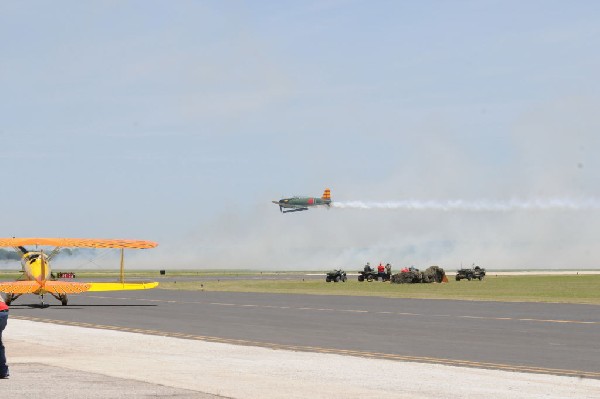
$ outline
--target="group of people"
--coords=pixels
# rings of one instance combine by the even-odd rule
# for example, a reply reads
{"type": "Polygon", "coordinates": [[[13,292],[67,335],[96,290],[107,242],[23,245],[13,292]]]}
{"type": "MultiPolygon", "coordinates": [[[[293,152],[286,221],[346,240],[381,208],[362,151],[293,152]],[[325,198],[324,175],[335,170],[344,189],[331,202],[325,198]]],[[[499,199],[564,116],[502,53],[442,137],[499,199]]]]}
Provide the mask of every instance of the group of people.
{"type": "MultiPolygon", "coordinates": [[[[377,271],[378,277],[382,279],[382,282],[387,277],[391,276],[391,269],[392,267],[390,263],[388,263],[384,266],[381,261],[377,268],[377,271]]],[[[364,268],[364,272],[370,273],[376,271],[371,267],[370,262],[367,262],[364,268]]]]}

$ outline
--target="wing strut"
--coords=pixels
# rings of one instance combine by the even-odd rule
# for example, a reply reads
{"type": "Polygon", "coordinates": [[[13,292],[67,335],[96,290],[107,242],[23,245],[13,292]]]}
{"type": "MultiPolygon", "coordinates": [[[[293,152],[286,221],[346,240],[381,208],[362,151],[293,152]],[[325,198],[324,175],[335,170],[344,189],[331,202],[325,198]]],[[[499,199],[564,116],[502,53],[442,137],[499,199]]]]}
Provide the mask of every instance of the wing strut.
{"type": "Polygon", "coordinates": [[[61,251],[61,247],[55,247],[53,251],[48,255],[48,260],[50,260],[55,256],[61,251]]]}
{"type": "Polygon", "coordinates": [[[125,249],[121,248],[120,268],[120,280],[121,284],[124,284],[124,250],[125,249]]]}

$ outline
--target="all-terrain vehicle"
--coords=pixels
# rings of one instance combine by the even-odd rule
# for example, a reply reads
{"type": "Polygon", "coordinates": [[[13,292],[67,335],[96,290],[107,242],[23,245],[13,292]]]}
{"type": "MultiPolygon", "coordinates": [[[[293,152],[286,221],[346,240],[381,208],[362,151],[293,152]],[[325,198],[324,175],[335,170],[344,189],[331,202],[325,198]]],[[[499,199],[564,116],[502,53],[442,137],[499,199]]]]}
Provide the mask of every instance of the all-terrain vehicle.
{"type": "Polygon", "coordinates": [[[341,269],[337,269],[339,270],[334,270],[326,273],[326,282],[346,282],[347,279],[346,272],[341,269]]]}
{"type": "Polygon", "coordinates": [[[460,281],[462,279],[466,279],[470,281],[473,279],[479,279],[480,281],[484,278],[486,273],[485,269],[478,266],[473,267],[468,269],[463,268],[457,271],[455,277],[456,281],[460,281]]]}
{"type": "Polygon", "coordinates": [[[378,279],[378,272],[374,271],[364,271],[364,270],[358,272],[358,281],[361,282],[366,281],[370,282],[374,280],[377,281],[378,279]]]}
{"type": "Polygon", "coordinates": [[[361,282],[365,281],[365,280],[369,282],[374,281],[378,281],[381,277],[381,281],[389,281],[391,277],[391,273],[384,273],[380,275],[377,271],[359,271],[358,274],[358,281],[361,282]]]}

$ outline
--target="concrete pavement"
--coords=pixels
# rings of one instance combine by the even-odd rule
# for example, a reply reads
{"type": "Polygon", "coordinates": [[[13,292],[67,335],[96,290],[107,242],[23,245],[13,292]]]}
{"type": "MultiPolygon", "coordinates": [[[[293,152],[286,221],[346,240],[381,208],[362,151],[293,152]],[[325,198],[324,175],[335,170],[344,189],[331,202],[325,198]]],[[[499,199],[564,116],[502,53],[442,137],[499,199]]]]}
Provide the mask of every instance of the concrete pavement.
{"type": "Polygon", "coordinates": [[[11,368],[11,380],[0,380],[1,397],[20,398],[38,397],[119,398],[169,397],[200,398],[227,397],[244,399],[295,398],[470,398],[477,397],[500,398],[600,398],[600,380],[570,377],[457,367],[320,353],[298,352],[148,335],[142,334],[68,326],[12,319],[5,334],[8,357],[11,368]]]}

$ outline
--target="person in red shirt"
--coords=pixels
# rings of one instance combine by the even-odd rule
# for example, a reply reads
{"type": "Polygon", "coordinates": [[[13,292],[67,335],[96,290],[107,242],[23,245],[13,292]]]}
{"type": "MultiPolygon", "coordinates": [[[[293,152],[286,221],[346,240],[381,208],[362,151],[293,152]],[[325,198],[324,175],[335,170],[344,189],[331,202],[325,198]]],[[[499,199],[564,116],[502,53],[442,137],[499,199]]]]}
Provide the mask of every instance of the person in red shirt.
{"type": "Polygon", "coordinates": [[[378,267],[378,276],[383,282],[385,279],[385,268],[382,264],[381,261],[378,267]]]}
{"type": "Polygon", "coordinates": [[[8,378],[9,372],[7,364],[6,365],[5,349],[2,342],[2,332],[5,328],[7,324],[8,314],[9,308],[3,300],[0,295],[0,379],[8,378]]]}

